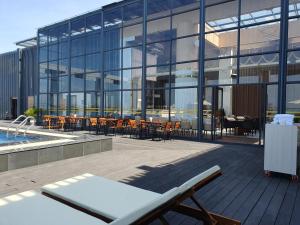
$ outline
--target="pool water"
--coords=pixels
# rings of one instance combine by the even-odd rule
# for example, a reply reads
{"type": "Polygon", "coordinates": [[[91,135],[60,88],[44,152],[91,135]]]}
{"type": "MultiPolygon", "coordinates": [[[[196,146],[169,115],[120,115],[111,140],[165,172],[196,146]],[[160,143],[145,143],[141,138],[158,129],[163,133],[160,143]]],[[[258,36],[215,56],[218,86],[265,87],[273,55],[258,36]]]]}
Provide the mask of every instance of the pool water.
{"type": "Polygon", "coordinates": [[[6,132],[1,132],[0,130],[0,145],[12,144],[15,143],[21,143],[28,142],[34,139],[35,139],[35,137],[27,136],[28,135],[24,136],[23,134],[19,135],[15,135],[14,133],[9,133],[8,137],[6,132]]]}

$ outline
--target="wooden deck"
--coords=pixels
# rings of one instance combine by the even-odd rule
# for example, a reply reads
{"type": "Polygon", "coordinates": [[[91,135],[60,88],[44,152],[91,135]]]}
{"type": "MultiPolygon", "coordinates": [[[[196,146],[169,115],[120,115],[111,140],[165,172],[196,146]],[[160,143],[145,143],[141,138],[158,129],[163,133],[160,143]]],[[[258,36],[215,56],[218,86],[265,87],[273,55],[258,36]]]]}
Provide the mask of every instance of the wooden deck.
{"type": "MultiPolygon", "coordinates": [[[[263,169],[263,149],[258,147],[212,144],[182,141],[174,141],[158,142],[134,140],[116,137],[114,141],[114,151],[51,163],[40,166],[11,171],[0,174],[0,197],[27,190],[34,189],[38,190],[42,185],[87,172],[125,182],[138,187],[162,193],[194,176],[206,169],[217,164],[221,166],[224,174],[197,193],[197,197],[210,210],[239,220],[246,225],[300,225],[300,183],[291,182],[289,177],[276,175],[270,178],[264,176],[263,169]]],[[[165,216],[172,225],[189,225],[200,224],[195,221],[174,213],[169,213],[165,216]]]]}

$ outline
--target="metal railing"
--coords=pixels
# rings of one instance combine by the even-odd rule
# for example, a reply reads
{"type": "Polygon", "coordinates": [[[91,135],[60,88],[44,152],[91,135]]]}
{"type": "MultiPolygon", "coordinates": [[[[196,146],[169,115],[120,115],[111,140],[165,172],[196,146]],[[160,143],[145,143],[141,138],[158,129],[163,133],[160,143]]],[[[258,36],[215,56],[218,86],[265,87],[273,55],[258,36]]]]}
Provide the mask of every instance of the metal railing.
{"type": "Polygon", "coordinates": [[[24,135],[26,135],[26,132],[29,130],[35,125],[36,121],[34,117],[30,116],[26,117],[25,115],[20,115],[19,117],[12,122],[11,121],[10,125],[7,130],[7,137],[9,134],[10,129],[14,127],[15,129],[15,135],[17,135],[19,134],[19,130],[22,128],[23,128],[27,125],[28,121],[30,121],[30,125],[24,129],[24,135]],[[12,125],[17,124],[17,122],[21,122],[15,127],[12,125]],[[24,120],[20,121],[19,120],[23,118],[25,118],[24,120]]]}

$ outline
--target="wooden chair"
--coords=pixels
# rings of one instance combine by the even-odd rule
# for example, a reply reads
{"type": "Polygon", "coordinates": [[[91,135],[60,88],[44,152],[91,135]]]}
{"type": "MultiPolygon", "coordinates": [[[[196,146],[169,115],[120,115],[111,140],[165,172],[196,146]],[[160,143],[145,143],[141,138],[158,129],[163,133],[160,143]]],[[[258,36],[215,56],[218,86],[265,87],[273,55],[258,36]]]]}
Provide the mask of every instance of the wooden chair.
{"type": "Polygon", "coordinates": [[[203,187],[221,175],[221,170],[219,166],[214,166],[208,170],[194,177],[183,184],[168,191],[163,194],[153,192],[138,188],[122,183],[95,176],[90,174],[86,174],[47,185],[42,188],[42,194],[86,213],[95,215],[112,225],[127,225],[131,224],[140,225],[148,224],[157,219],[161,221],[163,225],[169,224],[164,217],[165,213],[172,211],[203,221],[205,225],[239,225],[242,223],[211,212],[204,208],[195,197],[195,193],[203,187]],[[189,206],[183,203],[188,199],[191,199],[196,207],[189,206]]]}
{"type": "Polygon", "coordinates": [[[98,118],[89,118],[89,131],[90,133],[93,128],[96,132],[97,128],[97,124],[98,126],[97,119],[98,118]]]}

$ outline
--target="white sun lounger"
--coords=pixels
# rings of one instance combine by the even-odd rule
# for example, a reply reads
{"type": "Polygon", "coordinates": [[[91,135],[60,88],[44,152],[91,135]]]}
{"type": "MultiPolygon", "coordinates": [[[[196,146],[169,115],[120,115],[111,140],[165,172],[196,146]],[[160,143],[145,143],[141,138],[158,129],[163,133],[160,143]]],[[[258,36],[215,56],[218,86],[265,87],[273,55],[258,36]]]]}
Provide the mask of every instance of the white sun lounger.
{"type": "Polygon", "coordinates": [[[14,195],[13,195],[0,199],[0,224],[3,225],[105,225],[107,224],[96,218],[74,209],[52,199],[46,197],[33,191],[28,191],[14,195]]]}

